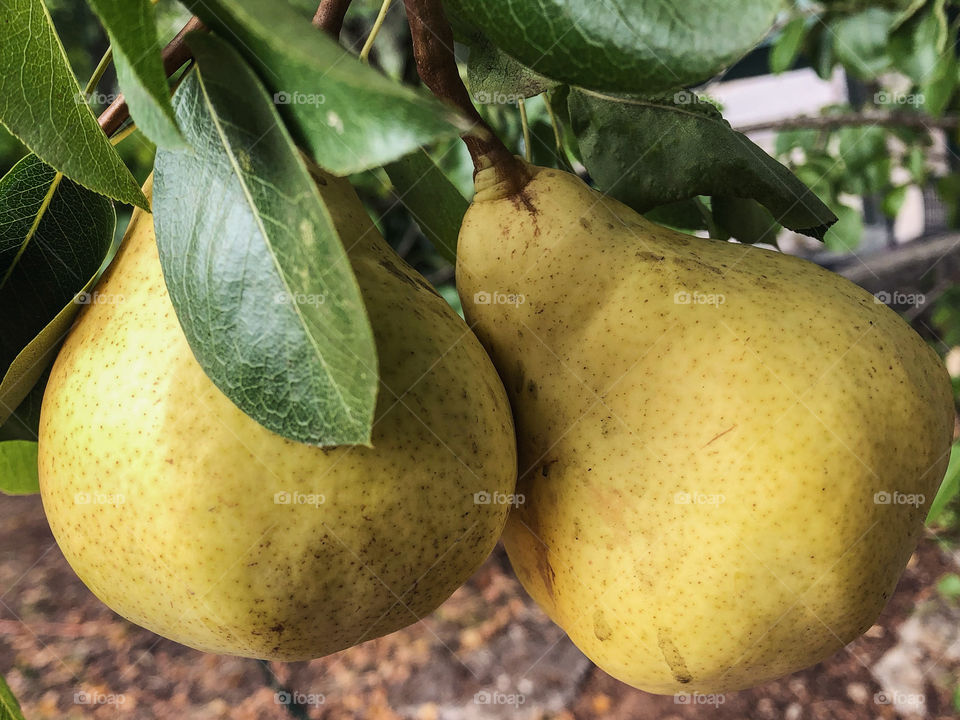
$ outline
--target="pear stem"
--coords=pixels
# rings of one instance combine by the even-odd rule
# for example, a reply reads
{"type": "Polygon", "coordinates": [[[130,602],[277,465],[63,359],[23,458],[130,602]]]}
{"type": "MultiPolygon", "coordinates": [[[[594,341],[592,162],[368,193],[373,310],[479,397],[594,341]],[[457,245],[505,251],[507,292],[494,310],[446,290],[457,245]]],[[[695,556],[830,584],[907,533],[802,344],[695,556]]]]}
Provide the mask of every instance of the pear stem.
{"type": "MultiPolygon", "coordinates": [[[[191,52],[184,39],[187,34],[194,30],[205,30],[206,28],[198,18],[193,17],[180,31],[162,51],[163,66],[167,76],[171,75],[192,57],[191,52]]],[[[112,136],[123,124],[129,117],[129,109],[123,95],[119,94],[114,100],[103,112],[98,119],[101,128],[108,137],[112,136]]]]}
{"type": "Polygon", "coordinates": [[[313,25],[318,28],[326,32],[335,38],[339,38],[342,28],[345,16],[351,4],[352,0],[321,0],[313,19],[313,25]]]}
{"type": "Polygon", "coordinates": [[[470,121],[472,126],[462,137],[474,163],[475,171],[492,166],[502,182],[506,183],[510,195],[518,194],[532,177],[525,164],[509,150],[478,112],[460,76],[454,53],[453,29],[444,13],[441,0],[404,0],[413,42],[414,55],[420,77],[426,86],[439,98],[450,103],[470,121]]]}

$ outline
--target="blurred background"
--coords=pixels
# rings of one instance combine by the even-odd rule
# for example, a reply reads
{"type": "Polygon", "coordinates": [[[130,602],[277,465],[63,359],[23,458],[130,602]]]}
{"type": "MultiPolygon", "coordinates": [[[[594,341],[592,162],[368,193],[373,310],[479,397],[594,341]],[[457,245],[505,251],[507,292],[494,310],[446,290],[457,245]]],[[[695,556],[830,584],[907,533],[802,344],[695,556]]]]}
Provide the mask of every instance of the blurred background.
{"type": "MultiPolygon", "coordinates": [[[[30,718],[404,718],[465,720],[489,718],[829,718],[960,718],[960,455],[955,448],[946,480],[931,509],[927,531],[883,617],[862,637],[821,665],[761,687],[700,703],[689,697],[656,697],[624,686],[593,666],[523,593],[499,548],[477,574],[435,613],[412,627],[330,657],[306,663],[281,664],[206,655],[161,639],[119,618],[95,599],[67,565],[51,537],[37,497],[0,497],[0,668],[30,718]]],[[[951,2],[830,2],[797,2],[770,38],[719,78],[695,90],[719,106],[729,122],[790,167],[841,217],[825,244],[782,230],[758,239],[843,274],[901,313],[941,356],[960,391],[960,94],[956,42],[960,15],[951,2]],[[915,14],[904,22],[901,5],[915,6],[915,14]]],[[[458,308],[451,266],[432,248],[382,170],[353,178],[387,240],[458,308]]],[[[490,105],[480,108],[509,145],[544,166],[565,163],[582,172],[574,139],[563,137],[561,161],[547,104],[535,98],[525,103],[530,145],[526,148],[517,105],[490,105]]],[[[82,0],[46,0],[78,77],[85,80],[107,46],[106,36],[82,0]]],[[[394,3],[370,59],[386,73],[413,83],[417,76],[400,3],[394,3]]],[[[431,154],[467,197],[472,193],[472,165],[460,142],[431,148],[431,154]]],[[[355,0],[343,34],[343,44],[359,51],[381,2],[355,0]]],[[[137,132],[118,147],[140,181],[150,172],[154,148],[137,132]]],[[[170,39],[188,18],[173,0],[159,0],[158,9],[163,39],[170,39]]],[[[0,176],[26,151],[0,128],[0,176]]],[[[715,234],[708,211],[692,224],[676,213],[658,218],[690,231],[715,234]]],[[[111,101],[109,74],[92,102],[96,110],[111,101]]],[[[119,208],[118,234],[123,232],[130,210],[119,208]]],[[[309,16],[316,3],[293,0],[309,16]]],[[[709,212],[709,197],[698,200],[709,212]]]]}

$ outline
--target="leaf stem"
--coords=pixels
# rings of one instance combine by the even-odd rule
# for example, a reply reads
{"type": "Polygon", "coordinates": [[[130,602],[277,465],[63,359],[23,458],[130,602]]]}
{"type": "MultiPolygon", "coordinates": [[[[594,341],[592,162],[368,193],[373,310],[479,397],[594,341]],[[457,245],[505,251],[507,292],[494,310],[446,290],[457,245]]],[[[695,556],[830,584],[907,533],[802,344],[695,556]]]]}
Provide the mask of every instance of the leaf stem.
{"type": "Polygon", "coordinates": [[[524,142],[524,157],[527,162],[531,162],[532,154],[530,143],[530,132],[529,125],[525,103],[525,99],[521,96],[518,100],[518,107],[521,121],[523,142],[524,142]]]}
{"type": "Polygon", "coordinates": [[[84,91],[84,95],[87,96],[96,88],[106,70],[112,61],[113,57],[113,50],[111,44],[107,49],[98,63],[86,85],[84,91]]]}
{"type": "Polygon", "coordinates": [[[362,62],[367,63],[369,55],[372,49],[376,39],[383,25],[391,4],[392,0],[383,0],[381,7],[370,33],[365,42],[359,54],[359,58],[362,62]]]}
{"type": "Polygon", "coordinates": [[[473,103],[459,73],[454,54],[454,42],[452,28],[444,13],[441,0],[404,0],[413,42],[414,55],[420,77],[426,86],[439,98],[453,104],[474,126],[462,136],[477,171],[485,167],[495,167],[500,181],[505,183],[508,195],[518,194],[530,179],[530,174],[522,160],[516,158],[480,115],[473,103]]]}

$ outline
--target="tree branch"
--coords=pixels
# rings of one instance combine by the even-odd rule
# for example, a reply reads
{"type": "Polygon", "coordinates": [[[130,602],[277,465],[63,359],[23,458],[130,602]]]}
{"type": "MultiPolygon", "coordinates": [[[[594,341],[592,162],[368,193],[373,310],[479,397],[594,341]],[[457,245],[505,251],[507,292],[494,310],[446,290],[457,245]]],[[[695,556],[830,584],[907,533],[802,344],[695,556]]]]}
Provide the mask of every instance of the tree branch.
{"type": "Polygon", "coordinates": [[[763,122],[736,127],[737,131],[745,133],[767,130],[781,130],[814,129],[829,130],[853,126],[899,127],[930,130],[939,129],[954,129],[960,127],[960,117],[954,116],[936,117],[920,113],[902,112],[864,112],[832,115],[814,116],[805,115],[779,120],[763,122]]]}
{"type": "MultiPolygon", "coordinates": [[[[164,49],[162,53],[163,65],[167,77],[171,75],[192,57],[191,53],[184,39],[187,34],[194,30],[205,30],[206,28],[198,18],[194,17],[185,25],[164,49]]],[[[108,137],[114,134],[129,117],[129,109],[123,95],[119,94],[97,119],[104,132],[108,137]]]]}
{"type": "Polygon", "coordinates": [[[413,42],[414,55],[420,77],[426,86],[439,98],[452,104],[472,122],[473,126],[462,138],[470,153],[477,170],[488,163],[497,168],[502,177],[509,182],[513,192],[518,192],[527,182],[529,175],[523,163],[514,156],[483,119],[474,105],[460,76],[454,54],[454,43],[452,29],[443,11],[441,0],[404,0],[413,42]]]}
{"type": "Polygon", "coordinates": [[[331,35],[335,38],[339,38],[342,28],[345,16],[351,4],[352,0],[321,0],[317,10],[313,19],[313,25],[331,35]]]}

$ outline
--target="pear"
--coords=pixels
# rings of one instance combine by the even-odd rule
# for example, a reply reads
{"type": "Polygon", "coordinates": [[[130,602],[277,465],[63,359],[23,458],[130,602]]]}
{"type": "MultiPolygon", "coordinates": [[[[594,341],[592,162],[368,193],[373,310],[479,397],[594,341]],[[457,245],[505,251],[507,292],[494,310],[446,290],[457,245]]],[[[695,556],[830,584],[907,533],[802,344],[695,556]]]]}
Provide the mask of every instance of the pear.
{"type": "Polygon", "coordinates": [[[496,167],[486,167],[476,177],[477,195],[462,224],[456,280],[468,321],[490,353],[511,396],[518,436],[520,505],[508,520],[503,542],[522,585],[585,654],[612,676],[654,693],[721,692],[756,685],[818,662],[869,629],[890,596],[921,532],[925,514],[946,469],[954,419],[949,379],[937,356],[901,318],[865,291],[814,264],[766,249],[699,238],[662,228],[562,171],[529,167],[530,181],[511,196],[496,167]]]}
{"type": "Polygon", "coordinates": [[[290,661],[319,657],[399,629],[433,611],[468,578],[495,546],[506,519],[507,505],[497,500],[514,491],[516,472],[514,429],[504,389],[483,349],[459,317],[380,237],[348,182],[330,177],[319,186],[345,243],[372,322],[382,374],[371,447],[312,447],[276,436],[243,413],[209,381],[189,348],[164,285],[151,214],[135,211],[120,253],[97,289],[100,296],[117,301],[86,305],[60,352],[45,391],[39,436],[39,469],[43,503],[53,533],[66,558],[94,594],[123,617],[177,642],[208,652],[290,661]]]}

